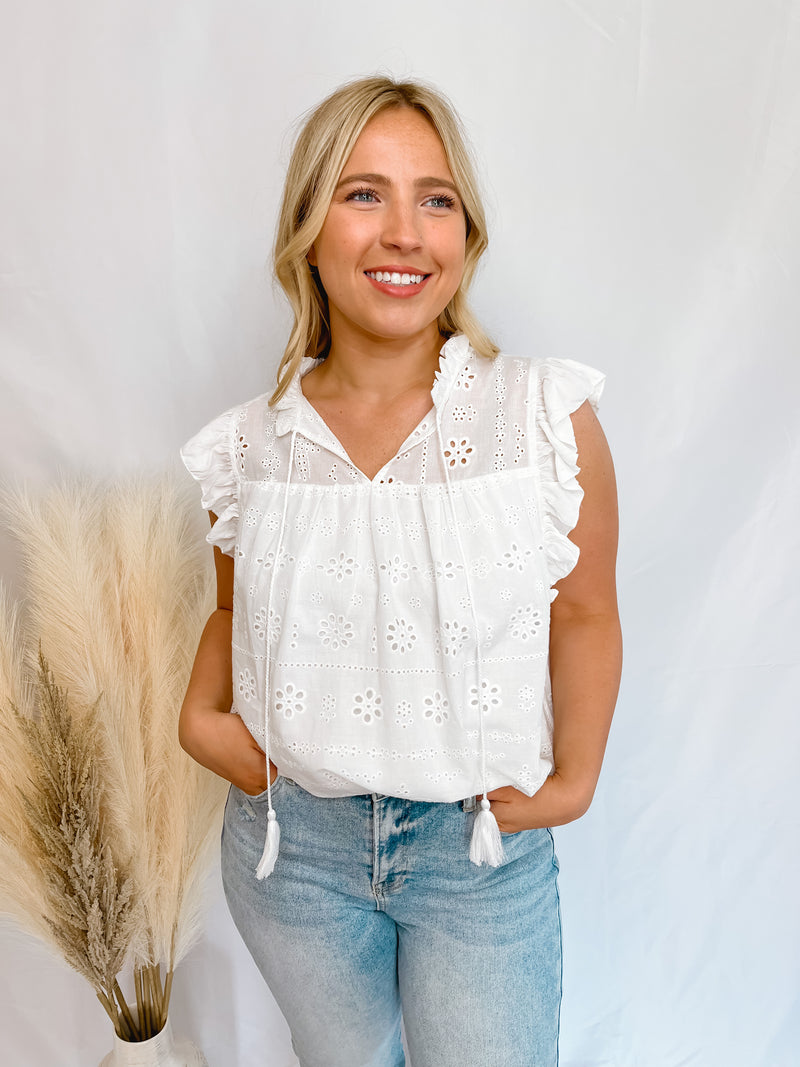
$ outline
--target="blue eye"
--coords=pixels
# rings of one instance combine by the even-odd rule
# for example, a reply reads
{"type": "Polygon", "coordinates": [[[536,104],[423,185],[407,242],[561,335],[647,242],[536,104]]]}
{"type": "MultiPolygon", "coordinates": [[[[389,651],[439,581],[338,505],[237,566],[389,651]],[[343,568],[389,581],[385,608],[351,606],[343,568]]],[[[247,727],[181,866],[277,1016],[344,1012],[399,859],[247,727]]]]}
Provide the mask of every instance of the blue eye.
{"type": "Polygon", "coordinates": [[[437,194],[428,198],[427,203],[434,208],[443,209],[450,209],[454,207],[456,202],[454,197],[447,194],[437,194]]]}
{"type": "Polygon", "coordinates": [[[375,191],[369,188],[363,187],[365,188],[358,188],[347,195],[346,201],[352,201],[360,203],[369,203],[374,201],[378,197],[375,191]]]}

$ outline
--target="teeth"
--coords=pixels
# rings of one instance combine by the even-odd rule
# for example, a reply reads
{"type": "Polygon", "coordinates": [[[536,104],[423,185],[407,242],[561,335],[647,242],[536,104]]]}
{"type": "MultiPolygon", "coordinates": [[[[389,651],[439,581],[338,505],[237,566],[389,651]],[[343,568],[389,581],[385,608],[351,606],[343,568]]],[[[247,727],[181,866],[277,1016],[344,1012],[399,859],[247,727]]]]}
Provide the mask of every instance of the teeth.
{"type": "Polygon", "coordinates": [[[394,272],[386,272],[377,271],[373,272],[367,272],[368,276],[380,282],[396,285],[401,285],[420,284],[426,275],[418,274],[413,274],[394,272]]]}

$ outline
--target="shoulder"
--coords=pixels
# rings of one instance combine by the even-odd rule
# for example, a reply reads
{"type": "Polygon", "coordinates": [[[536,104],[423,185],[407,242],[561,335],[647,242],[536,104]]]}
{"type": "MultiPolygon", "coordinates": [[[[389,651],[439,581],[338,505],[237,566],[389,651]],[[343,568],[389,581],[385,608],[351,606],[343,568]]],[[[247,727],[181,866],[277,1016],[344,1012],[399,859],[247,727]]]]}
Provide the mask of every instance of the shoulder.
{"type": "Polygon", "coordinates": [[[275,408],[271,407],[269,403],[270,393],[263,393],[245,402],[236,405],[225,413],[235,424],[247,420],[275,420],[275,408]]]}
{"type": "Polygon", "coordinates": [[[268,421],[275,418],[269,407],[267,393],[227,409],[207,423],[184,444],[180,451],[181,458],[193,477],[202,481],[213,469],[219,477],[226,467],[230,467],[235,475],[241,468],[241,452],[249,446],[245,438],[256,435],[256,426],[265,429],[268,421]]]}
{"type": "Polygon", "coordinates": [[[268,402],[269,394],[264,393],[257,397],[229,408],[206,423],[190,440],[182,449],[182,453],[197,443],[210,444],[227,442],[231,443],[238,428],[246,423],[274,421],[275,415],[268,402]]]}
{"type": "Polygon", "coordinates": [[[531,373],[543,406],[553,414],[573,413],[587,400],[596,412],[605,384],[605,374],[591,366],[571,359],[550,357],[531,360],[531,373]]]}
{"type": "Polygon", "coordinates": [[[497,379],[511,380],[522,382],[530,373],[534,361],[523,356],[514,355],[501,352],[492,357],[480,355],[471,348],[465,369],[467,373],[471,373],[479,380],[493,381],[497,379]]]}
{"type": "Polygon", "coordinates": [[[595,409],[603,390],[605,375],[600,371],[587,364],[567,358],[533,357],[502,352],[491,358],[482,356],[471,349],[461,376],[471,384],[502,382],[509,385],[529,384],[535,387],[564,395],[566,400],[581,397],[576,407],[588,398],[595,409]]]}

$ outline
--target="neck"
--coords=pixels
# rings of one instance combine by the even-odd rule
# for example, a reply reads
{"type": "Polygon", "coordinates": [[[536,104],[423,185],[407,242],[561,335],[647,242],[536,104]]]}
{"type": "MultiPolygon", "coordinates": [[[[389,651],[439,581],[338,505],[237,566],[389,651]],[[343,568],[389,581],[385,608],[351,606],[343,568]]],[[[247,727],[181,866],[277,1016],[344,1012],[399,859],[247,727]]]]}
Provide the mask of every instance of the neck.
{"type": "Polygon", "coordinates": [[[381,339],[379,343],[367,337],[349,336],[345,340],[335,331],[328,356],[314,371],[303,380],[303,389],[307,397],[340,396],[356,394],[361,400],[378,404],[386,403],[401,395],[418,388],[430,391],[439,362],[439,354],[444,341],[434,322],[432,329],[413,339],[391,340],[381,339]]]}

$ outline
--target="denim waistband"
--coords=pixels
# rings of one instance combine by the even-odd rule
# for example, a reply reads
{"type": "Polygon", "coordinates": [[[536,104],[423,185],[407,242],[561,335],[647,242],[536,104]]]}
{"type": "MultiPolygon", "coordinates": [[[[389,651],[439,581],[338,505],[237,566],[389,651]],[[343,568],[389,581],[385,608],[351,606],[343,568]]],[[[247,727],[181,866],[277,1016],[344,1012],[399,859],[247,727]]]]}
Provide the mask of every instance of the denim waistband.
{"type": "MultiPolygon", "coordinates": [[[[478,805],[479,801],[478,796],[474,795],[455,802],[459,804],[465,813],[473,812],[478,805]]],[[[375,800],[385,799],[387,794],[373,793],[371,794],[361,794],[365,796],[370,796],[375,800]]],[[[287,783],[291,785],[295,785],[298,783],[286,776],[282,776],[287,783]]]]}

